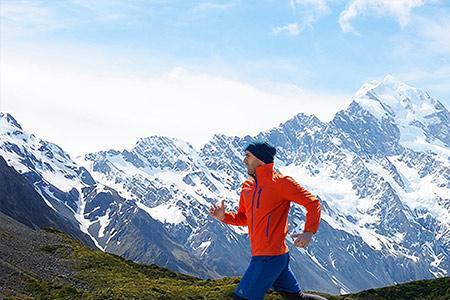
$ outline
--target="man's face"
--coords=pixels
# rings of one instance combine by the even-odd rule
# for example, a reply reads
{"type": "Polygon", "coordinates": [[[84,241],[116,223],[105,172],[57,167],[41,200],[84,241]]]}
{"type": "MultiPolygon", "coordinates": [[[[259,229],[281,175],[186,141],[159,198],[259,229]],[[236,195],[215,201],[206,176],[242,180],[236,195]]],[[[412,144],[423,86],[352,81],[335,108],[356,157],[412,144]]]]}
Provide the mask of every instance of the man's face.
{"type": "Polygon", "coordinates": [[[261,166],[259,165],[264,165],[264,162],[263,162],[253,155],[251,152],[247,151],[246,150],[244,159],[243,161],[247,169],[248,174],[250,175],[254,175],[256,171],[256,167],[261,166]]]}

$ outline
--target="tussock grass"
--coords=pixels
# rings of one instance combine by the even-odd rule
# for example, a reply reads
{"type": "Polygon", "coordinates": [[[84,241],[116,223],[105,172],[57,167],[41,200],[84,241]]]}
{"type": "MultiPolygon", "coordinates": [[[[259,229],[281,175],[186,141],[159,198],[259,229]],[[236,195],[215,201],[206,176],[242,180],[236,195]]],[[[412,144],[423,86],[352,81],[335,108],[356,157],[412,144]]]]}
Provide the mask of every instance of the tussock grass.
{"type": "MultiPolygon", "coordinates": [[[[170,271],[155,265],[141,265],[114,255],[88,248],[63,233],[51,229],[47,231],[57,234],[63,239],[64,243],[54,245],[44,246],[41,250],[69,261],[75,272],[72,284],[50,283],[34,278],[27,278],[29,293],[37,299],[199,299],[232,299],[232,293],[239,282],[239,278],[227,278],[216,280],[204,280],[170,271]]],[[[430,280],[424,280],[383,288],[373,289],[350,295],[334,296],[321,293],[317,293],[331,300],[440,300],[450,300],[450,277],[430,280]]],[[[265,299],[282,299],[276,292],[270,291],[265,299]]]]}

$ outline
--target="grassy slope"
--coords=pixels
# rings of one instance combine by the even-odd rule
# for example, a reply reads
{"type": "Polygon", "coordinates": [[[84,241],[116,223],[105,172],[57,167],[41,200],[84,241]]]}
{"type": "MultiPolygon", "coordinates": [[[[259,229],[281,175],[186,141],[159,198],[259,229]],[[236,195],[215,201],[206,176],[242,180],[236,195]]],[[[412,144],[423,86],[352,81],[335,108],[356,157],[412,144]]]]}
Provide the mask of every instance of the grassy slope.
{"type": "MultiPolygon", "coordinates": [[[[54,299],[190,299],[231,299],[232,292],[239,281],[239,278],[227,278],[219,280],[203,280],[173,272],[153,265],[147,266],[134,263],[117,256],[86,248],[78,242],[59,232],[54,232],[63,238],[64,242],[59,245],[45,246],[41,250],[67,260],[76,272],[74,278],[66,278],[64,284],[59,280],[50,283],[29,274],[23,273],[22,278],[27,284],[26,291],[20,294],[19,298],[54,299]]],[[[385,288],[369,290],[355,294],[342,296],[335,296],[320,294],[331,300],[377,300],[381,299],[428,300],[450,300],[450,277],[432,280],[423,280],[385,288]]],[[[276,293],[270,292],[265,299],[281,299],[276,293]]]]}

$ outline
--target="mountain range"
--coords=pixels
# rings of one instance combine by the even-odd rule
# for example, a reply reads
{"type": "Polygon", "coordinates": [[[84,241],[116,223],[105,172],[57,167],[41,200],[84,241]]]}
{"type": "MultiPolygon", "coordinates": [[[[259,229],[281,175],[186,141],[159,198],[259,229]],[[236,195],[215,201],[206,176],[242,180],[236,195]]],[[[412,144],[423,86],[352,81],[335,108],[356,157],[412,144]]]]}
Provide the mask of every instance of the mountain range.
{"type": "MultiPolygon", "coordinates": [[[[331,121],[323,122],[313,115],[298,114],[289,120],[257,135],[240,137],[218,134],[198,150],[186,141],[162,136],[151,136],[139,139],[132,149],[110,149],[73,158],[60,147],[25,131],[11,114],[0,112],[0,167],[0,211],[32,228],[53,226],[90,246],[141,263],[157,265],[203,278],[216,278],[242,275],[251,256],[245,227],[230,227],[207,216],[208,206],[224,198],[229,210],[236,209],[241,183],[247,176],[242,160],[244,146],[253,140],[267,140],[277,147],[276,167],[279,171],[292,177],[320,198],[322,206],[322,218],[319,230],[306,250],[295,248],[289,238],[291,265],[303,288],[335,294],[348,293],[415,280],[449,276],[450,264],[450,114],[447,108],[424,91],[410,86],[389,75],[382,80],[366,82],[354,95],[343,110],[337,112],[331,121]]],[[[289,217],[289,233],[303,230],[305,212],[303,207],[293,205],[289,217]]]]}

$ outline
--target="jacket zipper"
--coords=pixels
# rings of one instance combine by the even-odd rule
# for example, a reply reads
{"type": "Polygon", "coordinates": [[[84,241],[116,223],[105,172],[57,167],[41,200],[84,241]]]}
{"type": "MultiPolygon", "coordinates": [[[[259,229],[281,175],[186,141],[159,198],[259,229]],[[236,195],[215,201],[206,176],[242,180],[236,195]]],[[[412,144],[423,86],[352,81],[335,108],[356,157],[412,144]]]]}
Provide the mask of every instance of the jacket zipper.
{"type": "Polygon", "coordinates": [[[270,221],[271,214],[268,215],[267,224],[266,231],[266,235],[267,239],[269,237],[269,233],[270,221]]]}
{"type": "Polygon", "coordinates": [[[256,208],[259,208],[261,194],[262,192],[262,188],[259,188],[257,202],[256,208]]]}
{"type": "Polygon", "coordinates": [[[255,187],[252,198],[252,220],[251,229],[253,234],[254,224],[254,200],[256,192],[258,186],[258,182],[255,174],[255,187]]]}

